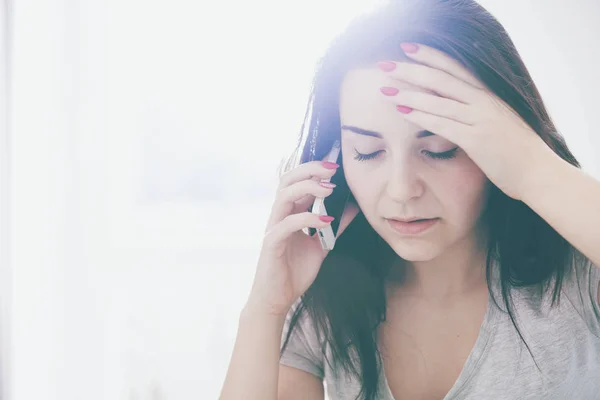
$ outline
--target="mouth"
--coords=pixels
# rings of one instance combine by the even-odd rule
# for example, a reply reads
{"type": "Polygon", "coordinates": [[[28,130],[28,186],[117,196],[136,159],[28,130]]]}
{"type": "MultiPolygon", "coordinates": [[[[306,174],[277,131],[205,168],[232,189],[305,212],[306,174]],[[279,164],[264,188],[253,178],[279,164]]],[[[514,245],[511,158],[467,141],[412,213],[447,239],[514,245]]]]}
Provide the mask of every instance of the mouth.
{"type": "Polygon", "coordinates": [[[439,220],[439,218],[423,218],[403,220],[393,219],[386,219],[388,224],[394,231],[403,235],[414,235],[422,233],[428,230],[434,226],[439,220]]]}

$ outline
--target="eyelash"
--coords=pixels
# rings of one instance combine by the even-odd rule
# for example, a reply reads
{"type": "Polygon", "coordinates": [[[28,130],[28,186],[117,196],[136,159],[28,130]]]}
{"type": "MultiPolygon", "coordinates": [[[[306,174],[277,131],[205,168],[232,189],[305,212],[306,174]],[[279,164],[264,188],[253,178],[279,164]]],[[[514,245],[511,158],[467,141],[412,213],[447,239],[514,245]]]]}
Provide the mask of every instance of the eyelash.
{"type": "MultiPolygon", "coordinates": [[[[424,150],[423,151],[426,155],[434,159],[447,160],[456,157],[457,148],[454,149],[440,153],[436,153],[424,150]]],[[[354,159],[360,161],[365,161],[373,159],[382,151],[373,152],[375,153],[365,154],[360,153],[354,148],[356,154],[354,159]]]]}

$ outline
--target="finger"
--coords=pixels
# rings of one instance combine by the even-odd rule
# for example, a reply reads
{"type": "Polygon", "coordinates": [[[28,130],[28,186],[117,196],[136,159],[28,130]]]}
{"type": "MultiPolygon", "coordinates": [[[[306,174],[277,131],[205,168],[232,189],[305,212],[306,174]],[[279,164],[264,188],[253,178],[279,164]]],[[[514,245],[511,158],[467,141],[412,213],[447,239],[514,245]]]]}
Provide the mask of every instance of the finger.
{"type": "Polygon", "coordinates": [[[333,191],[333,187],[327,187],[321,186],[326,184],[309,179],[297,182],[278,191],[266,229],[270,229],[273,225],[277,224],[289,215],[293,213],[296,202],[302,200],[307,195],[311,195],[314,197],[328,197],[333,191]]]}
{"type": "Polygon", "coordinates": [[[311,207],[314,202],[316,198],[314,195],[307,195],[301,199],[296,201],[294,204],[293,209],[291,213],[295,213],[294,214],[303,212],[307,211],[311,207]]]}
{"type": "Polygon", "coordinates": [[[457,60],[451,57],[447,54],[437,49],[425,45],[413,43],[404,43],[400,45],[403,49],[405,54],[412,59],[432,68],[443,71],[463,81],[478,89],[485,89],[484,84],[470,71],[457,60]]]}
{"type": "Polygon", "coordinates": [[[318,178],[319,180],[323,179],[328,180],[336,173],[337,169],[334,165],[320,161],[311,161],[302,164],[285,173],[280,177],[278,189],[282,189],[295,183],[306,180],[318,178]]]}
{"type": "MultiPolygon", "coordinates": [[[[315,196],[310,194],[308,194],[303,198],[301,199],[296,201],[293,208],[292,213],[298,213],[307,211],[312,205],[313,204],[315,200],[315,196]]],[[[326,180],[324,180],[318,177],[314,177],[311,179],[317,182],[326,182],[326,180]]]]}
{"type": "Polygon", "coordinates": [[[276,249],[280,246],[293,234],[306,228],[322,229],[328,226],[332,223],[321,220],[319,215],[308,212],[288,215],[281,221],[273,226],[267,233],[264,240],[264,245],[268,247],[272,250],[276,249]]]}
{"type": "Polygon", "coordinates": [[[397,62],[393,70],[387,72],[392,79],[398,79],[437,93],[444,97],[458,101],[465,104],[471,104],[477,101],[481,96],[481,89],[476,88],[444,71],[424,65],[401,62],[397,62]]]}
{"type": "Polygon", "coordinates": [[[468,147],[469,138],[474,134],[470,131],[470,126],[450,119],[434,115],[418,110],[409,110],[401,110],[405,119],[427,130],[445,138],[450,141],[465,149],[468,147]]]}
{"type": "Polygon", "coordinates": [[[385,97],[395,104],[405,106],[431,114],[449,119],[469,125],[474,124],[473,113],[469,112],[470,108],[469,106],[460,102],[450,99],[426,93],[413,91],[403,90],[399,91],[395,88],[389,87],[380,88],[385,97]]]}

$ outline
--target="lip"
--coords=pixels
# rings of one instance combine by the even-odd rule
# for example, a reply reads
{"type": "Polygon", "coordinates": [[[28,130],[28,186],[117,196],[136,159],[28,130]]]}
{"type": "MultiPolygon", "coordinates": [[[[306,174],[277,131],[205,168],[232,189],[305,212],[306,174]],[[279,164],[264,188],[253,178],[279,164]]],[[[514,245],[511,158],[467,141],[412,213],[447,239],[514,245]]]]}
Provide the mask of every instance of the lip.
{"type": "Polygon", "coordinates": [[[405,218],[401,218],[391,217],[386,219],[388,219],[397,221],[402,222],[411,222],[422,219],[424,220],[427,219],[431,219],[433,218],[429,218],[417,216],[417,217],[405,218]]]}
{"type": "Polygon", "coordinates": [[[414,222],[404,222],[393,219],[387,219],[387,223],[389,224],[392,229],[398,233],[405,235],[414,235],[422,233],[426,231],[432,227],[438,222],[439,218],[435,218],[422,221],[414,222]]]}

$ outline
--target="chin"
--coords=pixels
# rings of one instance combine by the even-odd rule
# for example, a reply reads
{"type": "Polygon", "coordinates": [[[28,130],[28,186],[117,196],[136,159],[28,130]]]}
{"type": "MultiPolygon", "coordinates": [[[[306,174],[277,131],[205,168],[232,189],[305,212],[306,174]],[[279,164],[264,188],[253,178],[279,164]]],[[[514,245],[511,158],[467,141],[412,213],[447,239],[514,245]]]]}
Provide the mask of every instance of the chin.
{"type": "Polygon", "coordinates": [[[439,255],[439,250],[434,244],[425,242],[401,242],[397,239],[393,242],[387,241],[390,246],[399,257],[406,261],[413,262],[421,262],[433,260],[439,255]]]}

